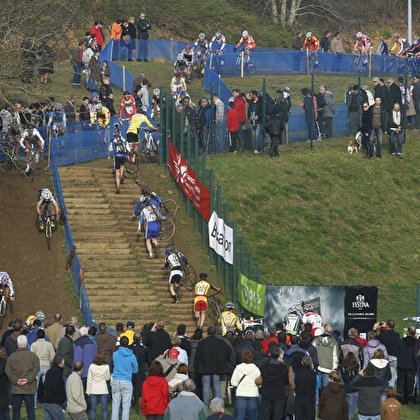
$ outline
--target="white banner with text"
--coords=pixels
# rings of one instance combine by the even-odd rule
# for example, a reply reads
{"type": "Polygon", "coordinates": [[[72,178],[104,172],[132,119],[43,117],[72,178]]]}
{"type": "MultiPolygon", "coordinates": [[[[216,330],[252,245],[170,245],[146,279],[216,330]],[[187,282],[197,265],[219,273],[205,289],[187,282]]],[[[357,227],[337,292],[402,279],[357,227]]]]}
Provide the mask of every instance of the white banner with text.
{"type": "Polygon", "coordinates": [[[233,256],[234,252],[233,247],[233,229],[224,223],[224,220],[218,217],[217,213],[214,210],[208,223],[209,237],[209,245],[218,255],[222,256],[227,263],[233,264],[233,256]]]}

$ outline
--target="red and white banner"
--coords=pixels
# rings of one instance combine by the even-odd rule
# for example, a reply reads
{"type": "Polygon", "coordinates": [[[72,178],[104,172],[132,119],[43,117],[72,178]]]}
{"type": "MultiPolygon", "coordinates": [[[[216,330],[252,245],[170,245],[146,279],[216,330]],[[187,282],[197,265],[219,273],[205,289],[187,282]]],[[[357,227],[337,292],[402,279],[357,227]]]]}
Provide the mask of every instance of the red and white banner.
{"type": "Polygon", "coordinates": [[[193,204],[197,210],[207,222],[210,218],[210,192],[200,181],[196,176],[194,171],[188,167],[187,162],[185,159],[174,146],[171,140],[169,140],[169,168],[174,178],[187,197],[193,204]]]}

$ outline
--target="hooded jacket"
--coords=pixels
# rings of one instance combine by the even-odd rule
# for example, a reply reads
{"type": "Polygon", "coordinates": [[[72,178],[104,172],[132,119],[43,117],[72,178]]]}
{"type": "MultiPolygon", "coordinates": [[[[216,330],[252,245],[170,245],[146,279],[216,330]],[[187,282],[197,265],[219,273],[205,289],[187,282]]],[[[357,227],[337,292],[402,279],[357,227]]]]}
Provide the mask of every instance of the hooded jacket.
{"type": "Polygon", "coordinates": [[[141,410],[144,417],[146,417],[149,415],[160,415],[164,414],[167,407],[170,401],[168,382],[164,377],[152,375],[147,377],[143,384],[142,391],[141,406],[141,410]]]}
{"type": "Polygon", "coordinates": [[[132,350],[128,348],[120,346],[117,351],[114,352],[113,357],[113,363],[114,367],[113,372],[113,380],[119,380],[130,381],[130,383],[132,379],[132,375],[138,372],[138,365],[136,357],[134,355],[132,350]]]}
{"type": "Polygon", "coordinates": [[[330,381],[327,386],[323,388],[320,401],[319,408],[319,418],[323,420],[348,420],[348,407],[346,394],[344,386],[340,383],[330,381]]]}
{"type": "Polygon", "coordinates": [[[255,381],[261,374],[260,370],[255,364],[251,363],[242,363],[236,367],[232,375],[231,384],[235,387],[237,387],[236,392],[236,396],[249,397],[259,397],[259,391],[258,387],[255,383],[255,381]]]}
{"type": "Polygon", "coordinates": [[[392,376],[388,360],[384,359],[371,359],[369,363],[375,368],[376,373],[376,377],[380,378],[384,383],[383,388],[382,386],[381,392],[385,393],[387,386],[388,388],[388,383],[392,376]]]}
{"type": "Polygon", "coordinates": [[[363,367],[365,369],[368,364],[368,363],[373,356],[375,351],[379,349],[383,351],[385,359],[388,359],[388,355],[386,347],[378,340],[376,339],[371,339],[373,340],[368,340],[363,350],[363,356],[364,360],[363,367]]]}
{"type": "Polygon", "coordinates": [[[327,373],[338,368],[339,361],[339,357],[338,344],[332,336],[327,333],[325,333],[315,338],[312,342],[312,345],[316,348],[317,352],[319,366],[318,367],[319,372],[327,373]]]}
{"type": "Polygon", "coordinates": [[[397,351],[397,368],[399,369],[416,370],[416,359],[414,351],[416,344],[416,338],[412,336],[407,336],[399,340],[397,351]]]}

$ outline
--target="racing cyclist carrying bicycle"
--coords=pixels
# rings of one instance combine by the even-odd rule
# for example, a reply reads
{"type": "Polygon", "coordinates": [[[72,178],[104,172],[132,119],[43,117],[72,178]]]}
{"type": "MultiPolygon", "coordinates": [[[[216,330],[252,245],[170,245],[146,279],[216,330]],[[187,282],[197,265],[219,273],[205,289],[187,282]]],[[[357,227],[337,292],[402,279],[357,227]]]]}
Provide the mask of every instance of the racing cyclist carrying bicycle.
{"type": "Polygon", "coordinates": [[[29,172],[30,168],[29,159],[30,161],[30,152],[32,144],[37,144],[40,150],[35,155],[35,160],[37,164],[39,160],[39,153],[43,153],[44,146],[45,142],[39,131],[35,128],[33,124],[28,124],[21,137],[19,144],[24,149],[26,156],[28,162],[25,170],[25,174],[29,172]]]}
{"type": "Polygon", "coordinates": [[[169,288],[171,296],[174,304],[177,304],[179,301],[176,291],[180,286],[183,279],[183,274],[181,262],[181,258],[187,258],[180,252],[176,251],[174,247],[170,246],[165,249],[165,253],[166,257],[164,267],[166,270],[170,265],[171,269],[169,280],[169,288]]]}
{"type": "Polygon", "coordinates": [[[319,42],[317,38],[311,34],[313,33],[311,32],[307,32],[306,35],[304,42],[302,46],[302,50],[309,50],[309,51],[314,53],[315,55],[315,65],[319,65],[318,56],[319,42]]]}
{"type": "Polygon", "coordinates": [[[43,215],[46,207],[48,207],[51,213],[51,228],[55,229],[57,219],[59,212],[59,207],[57,202],[51,191],[47,188],[43,188],[39,190],[37,203],[36,204],[36,210],[38,215],[39,229],[41,232],[45,226],[44,224],[43,215]]]}
{"type": "Polygon", "coordinates": [[[242,32],[242,35],[239,41],[236,45],[234,49],[235,54],[239,48],[240,48],[243,43],[244,45],[246,57],[246,61],[250,61],[250,50],[255,48],[256,47],[256,43],[253,37],[246,30],[242,32]]]}
{"type": "Polygon", "coordinates": [[[242,331],[242,326],[237,316],[233,311],[236,305],[232,302],[227,302],[225,305],[226,310],[221,313],[221,319],[219,320],[221,324],[222,332],[222,336],[224,336],[227,332],[228,331],[228,327],[233,327],[237,329],[238,331],[242,331]]]}
{"type": "Polygon", "coordinates": [[[356,41],[353,48],[355,52],[360,52],[363,56],[363,63],[365,66],[368,62],[368,59],[366,55],[370,50],[372,46],[372,44],[370,38],[366,35],[359,31],[356,35],[356,41]]]}
{"type": "Polygon", "coordinates": [[[120,131],[118,123],[114,123],[114,130],[113,139],[109,147],[110,151],[113,150],[114,154],[114,164],[115,174],[116,190],[116,194],[120,194],[120,184],[124,183],[123,177],[124,173],[124,164],[127,158],[127,154],[129,153],[131,149],[129,144],[126,139],[123,138],[120,131]]]}
{"type": "Polygon", "coordinates": [[[146,248],[149,254],[149,258],[152,259],[154,258],[153,249],[154,247],[156,251],[156,258],[158,255],[158,239],[159,233],[161,228],[160,221],[163,217],[158,208],[153,205],[151,201],[147,200],[148,202],[141,212],[139,219],[138,225],[138,229],[137,234],[140,234],[143,230],[145,234],[146,248]]]}
{"type": "Polygon", "coordinates": [[[146,114],[147,110],[145,106],[143,106],[137,111],[139,112],[135,114],[130,118],[129,125],[127,131],[127,140],[130,145],[136,153],[138,152],[139,142],[139,131],[142,124],[145,123],[151,130],[155,131],[156,127],[151,123],[146,114]]]}
{"type": "Polygon", "coordinates": [[[53,110],[49,114],[49,118],[47,126],[52,132],[54,137],[59,136],[64,134],[66,126],[66,114],[61,103],[57,102],[54,106],[53,110]]]}
{"type": "Polygon", "coordinates": [[[134,207],[132,219],[133,221],[138,215],[139,217],[140,213],[145,206],[151,204],[158,209],[160,205],[163,201],[163,199],[157,194],[145,188],[143,188],[141,192],[142,193],[139,198],[137,202],[135,207],[134,207]]]}
{"type": "Polygon", "coordinates": [[[194,309],[194,319],[197,325],[197,328],[202,329],[205,321],[207,306],[207,296],[210,289],[220,292],[221,288],[213,285],[207,281],[208,276],[207,273],[200,273],[199,278],[199,282],[195,286],[194,309]]]}
{"type": "Polygon", "coordinates": [[[5,295],[5,299],[7,304],[8,299],[13,300],[15,299],[15,295],[13,285],[13,283],[8,273],[1,270],[0,275],[0,285],[1,293],[5,295]]]}

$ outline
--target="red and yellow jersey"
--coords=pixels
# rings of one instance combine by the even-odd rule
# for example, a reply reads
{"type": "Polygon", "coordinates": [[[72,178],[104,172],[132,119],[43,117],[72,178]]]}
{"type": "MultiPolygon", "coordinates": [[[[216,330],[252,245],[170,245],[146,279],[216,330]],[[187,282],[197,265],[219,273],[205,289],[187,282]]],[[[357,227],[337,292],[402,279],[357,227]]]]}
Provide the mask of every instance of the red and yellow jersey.
{"type": "Polygon", "coordinates": [[[245,45],[245,49],[247,50],[252,49],[256,47],[256,43],[254,39],[251,35],[246,36],[248,37],[242,37],[236,46],[236,48],[238,48],[243,44],[245,45]]]}
{"type": "Polygon", "coordinates": [[[309,37],[311,38],[305,38],[302,48],[303,49],[310,48],[308,49],[314,51],[318,50],[319,46],[319,42],[317,38],[314,36],[309,37]]]}
{"type": "Polygon", "coordinates": [[[195,297],[202,297],[205,299],[207,299],[207,294],[211,286],[210,285],[207,281],[203,280],[200,280],[195,286],[195,297]]]}
{"type": "Polygon", "coordinates": [[[100,110],[95,110],[91,112],[91,124],[95,124],[96,123],[99,125],[104,126],[108,126],[109,124],[110,116],[110,112],[108,108],[103,106],[102,106],[100,110]]]}

